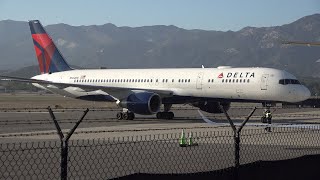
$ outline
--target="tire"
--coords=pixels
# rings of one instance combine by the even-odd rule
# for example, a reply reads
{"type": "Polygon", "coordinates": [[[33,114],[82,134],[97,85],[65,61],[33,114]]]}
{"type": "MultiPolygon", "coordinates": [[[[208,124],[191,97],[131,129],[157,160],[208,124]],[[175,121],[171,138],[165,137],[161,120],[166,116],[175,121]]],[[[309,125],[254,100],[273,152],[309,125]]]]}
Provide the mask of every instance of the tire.
{"type": "Polygon", "coordinates": [[[133,120],[135,118],[135,114],[133,112],[129,112],[131,113],[128,113],[128,118],[129,120],[133,120]]]}
{"type": "Polygon", "coordinates": [[[123,113],[122,112],[118,112],[116,116],[118,120],[122,120],[123,118],[123,113]]]}
{"type": "Polygon", "coordinates": [[[123,112],[122,119],[127,120],[129,120],[129,113],[125,112],[124,114],[123,112]]]}
{"type": "Polygon", "coordinates": [[[159,111],[156,115],[157,120],[158,119],[162,119],[162,113],[160,112],[159,111]]]}
{"type": "Polygon", "coordinates": [[[261,117],[261,122],[263,123],[267,123],[267,119],[265,117],[261,117]]]}
{"type": "Polygon", "coordinates": [[[172,112],[168,112],[168,119],[173,119],[174,117],[174,113],[172,112]]]}

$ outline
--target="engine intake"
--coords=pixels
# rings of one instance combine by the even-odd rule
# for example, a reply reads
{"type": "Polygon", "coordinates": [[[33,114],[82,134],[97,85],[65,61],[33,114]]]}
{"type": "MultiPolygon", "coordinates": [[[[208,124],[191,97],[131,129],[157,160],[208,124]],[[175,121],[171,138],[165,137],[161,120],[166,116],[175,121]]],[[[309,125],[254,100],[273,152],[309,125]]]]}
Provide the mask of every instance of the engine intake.
{"type": "Polygon", "coordinates": [[[125,108],[126,108],[130,111],[135,113],[144,115],[148,115],[156,113],[160,110],[161,103],[161,99],[159,95],[155,93],[147,92],[138,92],[136,93],[130,94],[127,98],[121,101],[120,100],[119,106],[125,108]]]}

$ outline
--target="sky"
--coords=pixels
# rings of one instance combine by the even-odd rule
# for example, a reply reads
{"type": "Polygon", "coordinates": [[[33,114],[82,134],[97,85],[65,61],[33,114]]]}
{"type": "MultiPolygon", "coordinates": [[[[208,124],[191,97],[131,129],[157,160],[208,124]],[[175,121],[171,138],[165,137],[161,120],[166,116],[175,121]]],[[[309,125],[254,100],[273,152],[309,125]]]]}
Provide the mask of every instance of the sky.
{"type": "Polygon", "coordinates": [[[34,19],[38,19],[45,25],[63,23],[75,26],[86,25],[100,25],[108,23],[112,23],[118,26],[126,26],[135,27],[155,25],[174,25],[186,29],[198,29],[228,31],[228,30],[237,31],[247,26],[258,27],[264,27],[281,25],[290,23],[305,16],[320,13],[320,0],[156,0],[58,0],[52,0],[48,1],[42,0],[0,0],[0,20],[9,20],[25,21],[34,19]]]}

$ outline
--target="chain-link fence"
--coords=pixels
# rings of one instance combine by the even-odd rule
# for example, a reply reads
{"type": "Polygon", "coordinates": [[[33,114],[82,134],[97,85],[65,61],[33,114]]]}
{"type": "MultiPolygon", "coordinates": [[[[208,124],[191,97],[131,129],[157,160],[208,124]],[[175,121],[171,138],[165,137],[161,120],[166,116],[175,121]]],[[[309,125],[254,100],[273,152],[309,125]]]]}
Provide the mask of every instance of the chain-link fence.
{"type": "MultiPolygon", "coordinates": [[[[241,179],[241,168],[235,170],[235,147],[234,134],[231,128],[214,128],[210,129],[206,129],[206,132],[192,132],[192,146],[180,147],[181,139],[181,133],[150,135],[103,139],[81,140],[71,140],[68,142],[67,165],[68,170],[67,175],[68,179],[111,179],[140,173],[155,174],[184,174],[204,172],[211,172],[210,176],[217,176],[223,173],[222,169],[229,173],[232,167],[231,175],[237,170],[239,170],[239,179],[241,179]]],[[[273,127],[272,132],[266,132],[263,127],[245,127],[242,131],[240,137],[240,164],[242,165],[260,161],[277,161],[296,158],[308,155],[313,155],[320,154],[320,129],[318,125],[305,127],[301,126],[297,127],[273,127]]],[[[60,165],[61,145],[61,141],[47,141],[43,142],[5,143],[0,144],[0,179],[57,179],[61,178],[61,169],[60,165]]],[[[189,128],[186,132],[186,141],[188,141],[188,134],[194,130],[189,128]]]]}

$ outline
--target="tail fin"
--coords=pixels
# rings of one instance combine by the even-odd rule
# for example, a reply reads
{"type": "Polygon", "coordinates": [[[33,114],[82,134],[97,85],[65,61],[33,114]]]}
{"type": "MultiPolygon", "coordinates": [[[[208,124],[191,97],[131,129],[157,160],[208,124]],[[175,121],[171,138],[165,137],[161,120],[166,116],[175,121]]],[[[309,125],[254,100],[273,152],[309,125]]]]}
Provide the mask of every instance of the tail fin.
{"type": "Polygon", "coordinates": [[[33,21],[29,21],[30,30],[31,32],[35,50],[39,65],[40,71],[42,74],[45,73],[50,73],[64,71],[72,70],[59,51],[52,40],[46,32],[40,22],[41,21],[35,20],[31,20],[33,21]]]}

